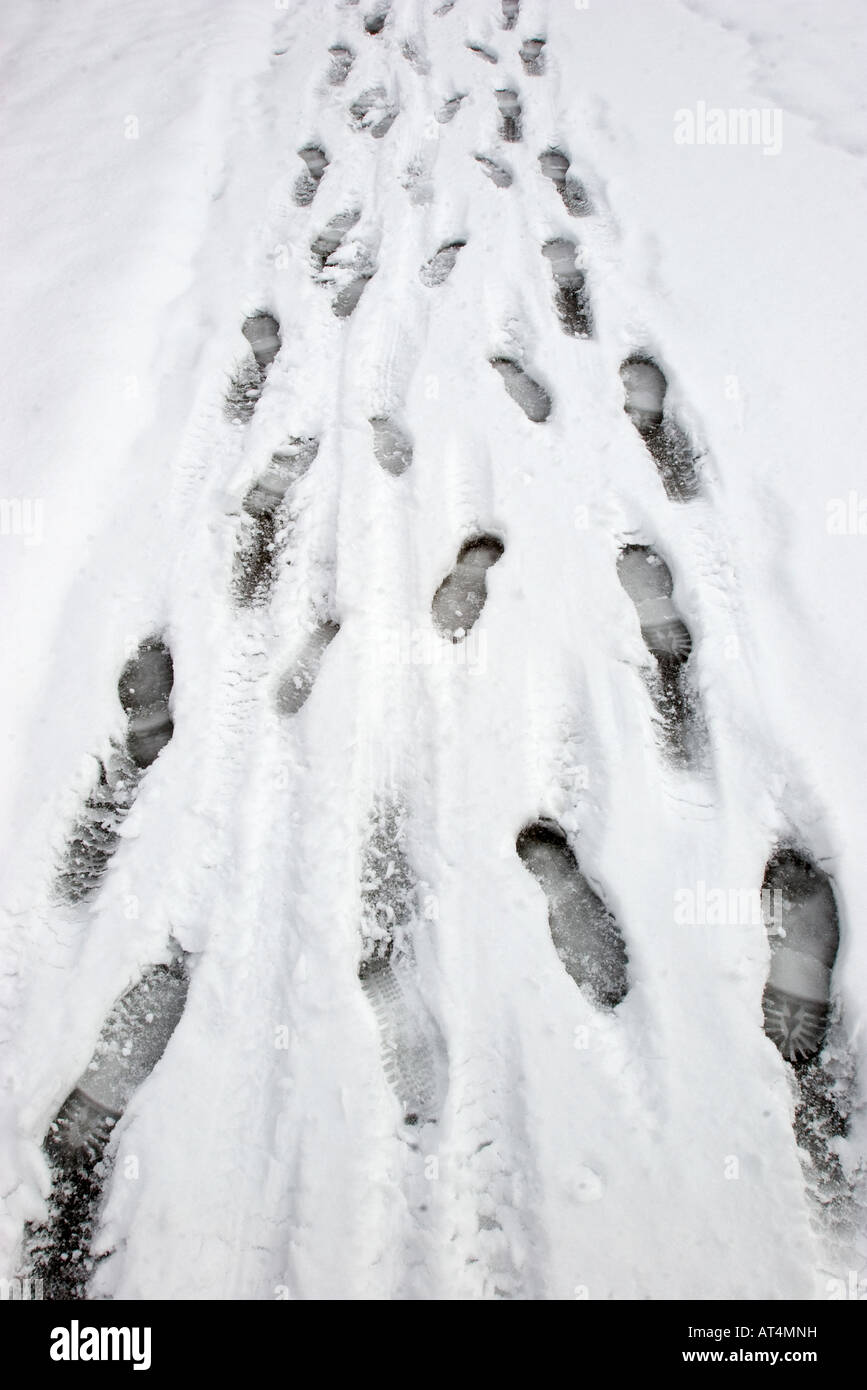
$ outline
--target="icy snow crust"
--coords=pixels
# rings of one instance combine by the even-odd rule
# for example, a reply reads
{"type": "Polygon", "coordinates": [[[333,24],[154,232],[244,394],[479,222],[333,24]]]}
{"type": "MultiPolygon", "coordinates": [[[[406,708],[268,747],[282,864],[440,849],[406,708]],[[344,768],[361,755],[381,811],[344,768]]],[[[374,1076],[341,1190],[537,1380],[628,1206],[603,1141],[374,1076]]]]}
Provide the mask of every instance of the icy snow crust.
{"type": "Polygon", "coordinates": [[[858,488],[866,441],[859,352],[866,315],[862,236],[867,133],[856,110],[862,7],[838,3],[830,33],[821,6],[763,0],[591,4],[395,1],[386,8],[296,0],[286,11],[234,1],[90,3],[83,9],[23,3],[4,10],[6,300],[0,378],[8,395],[4,527],[4,915],[0,944],[1,1272],[23,1268],[25,1236],[49,1216],[51,1130],[131,988],[184,951],[190,989],[160,1058],[148,1053],[108,1135],[95,1204],[91,1298],[825,1298],[829,1280],[865,1275],[864,1212],[855,1170],[864,1152],[865,794],[864,536],[828,534],[825,504],[858,488]],[[827,877],[839,926],[822,1054],[789,1063],[762,1027],[773,946],[761,918],[677,920],[676,894],[758,890],[781,846],[827,877]],[[73,901],[57,880],[82,809],[130,732],[117,684],[126,663],[155,636],[172,656],[173,686],[158,715],[173,737],[137,772],[93,890],[73,901]],[[551,930],[549,896],[517,852],[518,836],[530,824],[556,824],[600,922],[616,922],[622,978],[604,1008],[571,976],[551,930]],[[707,736],[701,757],[675,758],[654,693],[657,661],[617,567],[628,545],[665,557],[672,610],[691,637],[686,687],[707,736]],[[696,492],[673,498],[626,406],[622,365],[641,354],[666,378],[665,409],[699,459],[696,492]],[[673,113],[701,101],[726,107],[783,106],[782,151],[675,145],[673,113]],[[467,539],[482,536],[503,545],[463,641],[438,630],[431,604],[467,539]],[[566,334],[554,293],[578,288],[591,314],[566,334]],[[254,579],[238,585],[252,544],[254,579]]]}

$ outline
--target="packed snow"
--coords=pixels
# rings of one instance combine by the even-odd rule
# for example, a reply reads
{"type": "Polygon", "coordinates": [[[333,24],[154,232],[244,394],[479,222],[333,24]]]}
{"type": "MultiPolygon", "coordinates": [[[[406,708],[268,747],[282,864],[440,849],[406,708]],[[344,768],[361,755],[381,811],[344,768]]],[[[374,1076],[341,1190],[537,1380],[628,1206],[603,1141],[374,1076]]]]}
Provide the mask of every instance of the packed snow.
{"type": "Polygon", "coordinates": [[[0,926],[0,1275],[42,1277],[46,1297],[161,1299],[825,1299],[867,1280],[865,1077],[867,664],[864,368],[865,20],[859,0],[587,0],[307,0],[21,3],[3,12],[5,294],[0,364],[7,442],[2,520],[5,769],[0,810],[6,877],[0,926]]]}

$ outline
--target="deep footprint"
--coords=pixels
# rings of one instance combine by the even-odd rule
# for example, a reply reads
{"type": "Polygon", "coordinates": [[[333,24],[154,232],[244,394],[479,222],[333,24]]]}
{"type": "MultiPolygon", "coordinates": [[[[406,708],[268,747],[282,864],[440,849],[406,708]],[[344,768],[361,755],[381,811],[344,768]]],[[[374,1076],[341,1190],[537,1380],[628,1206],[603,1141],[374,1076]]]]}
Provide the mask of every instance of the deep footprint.
{"type": "Polygon", "coordinates": [[[370,250],[360,241],[344,246],[346,234],[360,219],[359,209],[351,209],[333,217],[311,244],[311,253],[320,283],[339,287],[332,304],[332,311],[339,318],[349,317],[356,307],[369,281],[375,275],[377,267],[370,250]]]}
{"type": "Polygon", "coordinates": [[[762,1002],[765,1032],[791,1066],[799,1084],[793,1131],[805,1159],[805,1173],[825,1219],[833,1226],[847,1224],[853,1186],[844,1173],[838,1150],[840,1141],[846,1139],[854,1089],[854,1067],[842,1048],[826,1046],[831,1022],[832,974],[840,939],[837,905],[829,878],[808,856],[790,848],[779,849],[767,863],[763,884],[766,923],[771,931],[771,964],[762,1002]]]}
{"type": "Polygon", "coordinates": [[[361,214],[360,209],[354,208],[333,216],[320,233],[316,236],[311,244],[311,253],[319,273],[323,272],[331,258],[341,245],[348,231],[358,223],[361,214]]]}
{"type": "Polygon", "coordinates": [[[542,153],[539,157],[539,163],[542,174],[552,181],[570,215],[577,217],[589,216],[593,213],[592,201],[581,183],[568,173],[570,161],[567,155],[561,150],[553,148],[542,153]]]}
{"type": "Polygon", "coordinates": [[[616,921],[582,873],[562,830],[555,822],[541,820],[526,827],[517,837],[516,850],[524,865],[537,881],[547,899],[549,927],[556,951],[567,972],[594,1005],[603,1009],[612,1009],[622,1001],[628,990],[628,958],[624,941],[616,921]]]}
{"type": "Polygon", "coordinates": [[[309,438],[292,438],[279,450],[274,453],[268,468],[251,487],[243,501],[244,519],[234,562],[234,589],[239,602],[245,605],[264,603],[269,599],[276,580],[281,552],[288,538],[292,520],[288,510],[288,492],[307,471],[318,453],[318,440],[309,438]]]}
{"type": "Polygon", "coordinates": [[[241,329],[251,346],[257,365],[261,368],[267,369],[278,354],[281,344],[279,324],[276,318],[267,313],[263,312],[247,317],[241,329]]]}
{"type": "Polygon", "coordinates": [[[263,312],[247,317],[241,329],[252,348],[252,357],[248,358],[239,365],[230,379],[224,408],[227,418],[233,422],[246,423],[251,419],[263,390],[268,370],[280,348],[280,334],[278,321],[271,315],[263,312]]]}
{"type": "Polygon", "coordinates": [[[542,75],[545,70],[545,59],[544,50],[546,39],[539,37],[523,40],[519,50],[519,54],[526,74],[532,76],[542,75]]]}
{"type": "Polygon", "coordinates": [[[503,28],[507,30],[511,30],[515,28],[520,14],[520,0],[502,0],[503,28]]]}
{"type": "Polygon", "coordinates": [[[148,639],[140,645],[136,655],[124,667],[119,680],[118,689],[119,698],[128,718],[127,750],[138,768],[144,769],[150,766],[173,735],[173,724],[168,706],[174,679],[173,664],[170,651],[161,639],[155,637],[148,639]]]}
{"type": "Polygon", "coordinates": [[[319,623],[308,636],[289,671],[282,678],[276,693],[276,705],[281,714],[291,716],[300,711],[310,694],[317,678],[322,661],[330,644],[341,630],[339,624],[328,619],[319,623]]]}
{"type": "Polygon", "coordinates": [[[505,142],[512,143],[520,142],[522,135],[522,112],[517,91],[510,88],[503,88],[495,92],[500,114],[500,135],[505,142]]]}
{"type": "Polygon", "coordinates": [[[376,139],[382,139],[391,128],[399,113],[398,105],[389,101],[385,88],[380,85],[365,90],[352,102],[349,109],[355,128],[359,130],[366,130],[376,139]]]}
{"type": "Polygon", "coordinates": [[[442,1034],[419,991],[416,975],[412,938],[421,918],[418,884],[406,855],[404,813],[394,801],[385,801],[374,809],[363,856],[361,895],[362,952],[357,974],[379,1025],[384,1073],[401,1106],[404,1124],[414,1127],[439,1121],[448,1081],[446,1049],[442,1034]]]}
{"type": "Polygon", "coordinates": [[[43,1280],[44,1297],[51,1300],[83,1300],[86,1296],[86,1287],[96,1262],[90,1251],[101,1194],[112,1166],[105,1156],[113,1128],[126,1109],[131,1098],[159,1061],[183,1013],[188,987],[186,963],[180,954],[171,964],[150,967],[139,982],[118,1002],[104,1025],[92,1061],[53,1122],[42,1146],[54,1177],[47,1222],[37,1228],[27,1228],[26,1255],[32,1273],[43,1280]]]}
{"type": "Polygon", "coordinates": [[[371,13],[364,17],[364,28],[366,33],[371,36],[377,36],[381,34],[385,26],[388,16],[388,7],[371,13]]]}
{"type": "Polygon", "coordinates": [[[490,180],[499,188],[509,188],[514,180],[511,172],[504,166],[485,156],[476,153],[474,157],[490,180]]]}
{"type": "Polygon", "coordinates": [[[294,195],[296,204],[300,206],[307,206],[312,203],[322,177],[329,162],[324,151],[320,146],[312,145],[303,146],[298,152],[299,157],[303,159],[306,165],[306,170],[296,180],[294,195]]]}
{"type": "Polygon", "coordinates": [[[506,391],[524,412],[529,420],[539,423],[548,420],[552,406],[551,398],[547,391],[524,371],[515,360],[502,357],[489,358],[490,364],[501,375],[506,391]]]}
{"type": "Polygon", "coordinates": [[[58,897],[73,903],[82,902],[96,890],[118,843],[121,824],[134,803],[143,771],[151,765],[173,734],[173,725],[168,705],[173,683],[173,670],[170,652],[159,637],[153,636],[141,644],[135,657],[125,664],[119,680],[118,695],[128,719],[126,740],[123,747],[114,747],[106,763],[100,762],[98,778],[72,831],[55,886],[58,897]]]}
{"type": "Polygon", "coordinates": [[[350,48],[337,44],[328,49],[331,56],[331,63],[328,75],[328,80],[331,85],[342,85],[346,80],[353,65],[355,54],[350,48]]]}
{"type": "Polygon", "coordinates": [[[669,500],[687,501],[695,496],[700,488],[696,468],[697,456],[684,432],[673,418],[665,413],[664,403],[667,387],[666,377],[658,365],[648,354],[638,353],[626,359],[619,369],[625,392],[624,409],[644,441],[657,466],[669,500]]]}
{"type": "Polygon", "coordinates": [[[455,643],[462,641],[477,621],[487,601],[486,571],[498,562],[505,550],[501,539],[489,534],[482,534],[469,539],[459,550],[455,566],[438,588],[432,602],[432,614],[434,622],[441,633],[455,643]]]}
{"type": "Polygon", "coordinates": [[[555,284],[555,307],[564,332],[572,336],[588,338],[593,336],[593,320],[584,271],[578,269],[575,263],[577,247],[573,241],[563,238],[548,241],[543,247],[543,254],[549,262],[555,284]]]}
{"type": "Polygon", "coordinates": [[[459,252],[467,244],[463,239],[446,243],[420,268],[419,275],[422,282],[426,287],[434,287],[444,283],[455,266],[459,252]]]}
{"type": "Polygon", "coordinates": [[[382,468],[394,477],[402,475],[410,466],[413,458],[413,447],[410,439],[394,420],[387,417],[372,417],[369,422],[373,431],[373,445],[375,457],[382,468]]]}
{"type": "Polygon", "coordinates": [[[617,564],[619,580],[635,606],[645,644],[656,660],[657,670],[651,689],[662,726],[673,752],[684,760],[692,756],[697,730],[697,719],[684,678],[684,669],[692,649],[691,634],[675,608],[672,597],[673,582],[671,573],[664,561],[647,545],[627,545],[621,552],[617,564]]]}
{"type": "Polygon", "coordinates": [[[767,863],[762,890],[773,895],[781,894],[783,935],[771,936],[771,965],[763,1000],[765,1031],[789,1062],[805,1061],[819,1052],[827,1030],[831,985],[831,975],[839,943],[839,930],[836,904],[829,878],[805,857],[792,850],[781,850],[767,863]]]}

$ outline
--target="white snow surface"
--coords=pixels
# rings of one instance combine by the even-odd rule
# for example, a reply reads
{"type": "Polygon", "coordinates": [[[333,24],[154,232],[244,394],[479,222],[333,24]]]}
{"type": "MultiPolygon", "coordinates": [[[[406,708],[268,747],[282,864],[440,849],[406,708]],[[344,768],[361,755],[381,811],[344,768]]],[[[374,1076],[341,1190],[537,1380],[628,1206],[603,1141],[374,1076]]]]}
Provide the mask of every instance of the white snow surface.
{"type": "Polygon", "coordinates": [[[86,1065],[112,1004],[175,941],[190,953],[191,987],[181,1025],[117,1126],[115,1167],[105,1187],[92,1296],[126,1298],[811,1299],[867,1261],[863,1217],[843,1251],[818,1222],[793,1135],[793,1074],[763,1030],[761,1001],[771,953],[762,925],[678,926],[674,894],[689,887],[756,888],[778,837],[794,836],[832,876],[842,927],[833,991],[854,1061],[857,1105],[840,1158],[851,1172],[865,1151],[867,629],[862,607],[867,535],[828,533],[828,502],[866,492],[864,11],[858,0],[589,0],[523,0],[516,28],[504,31],[498,0],[393,0],[381,35],[363,30],[374,0],[250,5],[247,0],[23,0],[4,9],[3,403],[5,499],[27,500],[41,522],[28,537],[4,511],[2,842],[6,877],[0,948],[0,1271],[17,1272],[24,1224],[41,1218],[50,1183],[41,1139],[86,1065]],[[407,854],[429,905],[414,934],[414,987],[447,1050],[447,1092],[437,1124],[408,1130],[383,1068],[377,1020],[358,978],[362,859],[370,809],[385,796],[406,808],[407,854]],[[124,736],[117,675],[141,638],[161,631],[174,654],[173,738],[147,773],[99,891],[84,907],[59,904],[51,888],[70,827],[112,738],[124,736]],[[631,991],[613,1013],[597,1011],[566,974],[552,945],[543,893],[514,852],[517,832],[540,816],[556,817],[627,941],[631,991]],[[654,546],[673,571],[675,603],[688,625],[710,754],[692,774],[667,765],[641,674],[650,660],[615,564],[625,540],[654,546]],[[319,453],[293,495],[298,518],[269,608],[238,608],[229,583],[243,496],[288,436],[319,438],[319,453]],[[637,348],[651,351],[669,376],[668,405],[706,452],[698,498],[673,503],[624,409],[619,363],[637,348]],[[433,629],[429,604],[464,540],[478,531],[503,539],[467,665],[433,629]],[[354,207],[362,214],[345,239],[377,265],[351,317],[336,318],[308,251],[329,218],[354,207]],[[782,110],[782,148],[675,144],[675,111],[696,106],[782,110]],[[227,377],[247,351],[240,324],[258,309],[278,317],[283,341],[251,424],[233,426],[222,413],[227,377]],[[562,333],[543,244],[564,236],[581,246],[596,329],[591,341],[562,333]],[[316,623],[341,623],[300,713],[280,716],[274,691],[316,623]],[[528,421],[488,360],[516,359],[554,400],[548,421],[528,421]],[[537,161],[557,145],[592,197],[593,215],[573,219],[537,161]],[[394,477],[375,461],[371,417],[393,416],[414,445],[411,466],[394,477]],[[355,125],[348,106],[377,85],[400,112],[382,139],[355,125]],[[293,201],[301,145],[321,143],[330,161],[309,207],[293,201]],[[442,244],[465,240],[446,281],[426,287],[418,272],[442,244]],[[518,91],[524,138],[504,144],[495,90],[518,91]],[[345,84],[328,84],[329,47],[342,42],[357,55],[345,84]],[[517,49],[544,35],[545,72],[527,76],[517,49]],[[507,164],[514,182],[496,188],[473,155],[507,164]],[[466,96],[448,123],[434,116],[458,92],[466,96]]]}

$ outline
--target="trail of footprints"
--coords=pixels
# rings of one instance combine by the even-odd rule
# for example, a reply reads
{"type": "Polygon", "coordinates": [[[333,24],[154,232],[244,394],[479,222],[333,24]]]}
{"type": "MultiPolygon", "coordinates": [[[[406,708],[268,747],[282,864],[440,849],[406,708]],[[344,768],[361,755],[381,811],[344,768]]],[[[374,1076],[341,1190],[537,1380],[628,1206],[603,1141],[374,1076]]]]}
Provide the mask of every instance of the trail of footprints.
{"type": "MultiPolygon", "coordinates": [[[[26,1259],[51,1298],[84,1298],[94,1261],[89,1249],[110,1159],[111,1131],[165,1050],[183,1012],[189,981],[188,960],[173,946],[169,962],[147,968],[107,1018],[89,1067],[60,1109],[43,1143],[55,1179],[47,1221],[27,1230],[26,1259]]],[[[834,1145],[846,1132],[852,1077],[845,1073],[845,1037],[831,1000],[840,926],[832,882],[795,841],[773,850],[762,885],[782,909],[769,923],[772,959],[763,1001],[765,1029],[800,1081],[795,1133],[812,1166],[811,1182],[825,1208],[844,1211],[849,1190],[834,1145]],[[836,1041],[832,1057],[825,1059],[829,1032],[836,1041]]],[[[389,792],[372,807],[362,853],[358,978],[379,1027],[384,1071],[408,1127],[435,1125],[448,1091],[448,1050],[418,973],[416,943],[424,926],[418,883],[407,845],[407,801],[389,792]]],[[[113,745],[70,835],[55,886],[58,897],[74,906],[97,892],[142,779],[172,737],[171,698],[175,669],[163,635],[146,637],[118,674],[118,698],[128,724],[125,741],[113,745]]],[[[544,896],[552,945],[566,973],[594,1007],[611,1012],[629,991],[629,948],[605,900],[604,886],[591,882],[562,826],[543,816],[528,822],[516,836],[515,853],[544,896]]],[[[675,604],[673,576],[664,559],[647,544],[627,543],[617,558],[617,576],[632,605],[653,667],[646,673],[664,742],[676,763],[694,760],[700,724],[690,679],[692,637],[675,604]]],[[[293,520],[292,490],[316,461],[320,440],[290,435],[243,497],[230,586],[240,609],[270,603],[293,520]]],[[[699,455],[665,404],[668,382],[657,360],[639,350],[621,365],[625,414],[646,446],[671,502],[686,504],[700,492],[699,455]]],[[[481,619],[488,597],[488,575],[506,553],[503,540],[492,532],[467,537],[431,600],[431,621],[445,642],[460,643],[481,619]]],[[[353,207],[331,218],[309,243],[314,276],[337,291],[331,307],[338,319],[350,316],[377,267],[369,248],[359,244],[341,256],[362,212],[353,207]]],[[[263,308],[241,325],[250,352],[230,377],[224,413],[240,426],[251,420],[281,346],[280,324],[263,308]]],[[[554,282],[554,312],[565,335],[592,338],[593,318],[580,249],[572,239],[559,236],[541,248],[554,282]]],[[[301,715],[341,626],[333,614],[319,614],[275,689],[275,707],[284,718],[301,715]]],[[[493,355],[489,360],[509,396],[532,424],[545,424],[554,406],[548,390],[516,359],[493,355]]],[[[413,441],[397,418],[371,416],[371,454],[382,470],[397,481],[413,464],[413,441]]],[[[592,203],[563,150],[551,147],[539,156],[539,167],[574,218],[593,215],[592,203]]],[[[347,110],[354,127],[382,140],[400,114],[383,86],[373,86],[353,98],[347,110]]],[[[297,206],[310,209],[330,163],[324,148],[311,142],[297,151],[305,166],[293,189],[297,206]]],[[[418,271],[423,286],[437,290],[453,272],[465,240],[442,243],[418,271]]],[[[495,91],[503,143],[521,140],[522,108],[517,90],[501,87],[495,91]]],[[[526,76],[545,73],[545,36],[522,38],[518,52],[526,76]]],[[[344,86],[356,60],[353,49],[339,42],[330,48],[329,84],[344,86]]],[[[510,188],[514,175],[499,161],[478,153],[475,159],[497,188],[510,188]]],[[[389,23],[387,5],[363,16],[364,33],[376,40],[389,23]]],[[[467,93],[454,93],[434,114],[442,125],[457,118],[467,93]]],[[[503,30],[517,28],[520,0],[502,0],[503,30]]],[[[419,73],[428,70],[422,55],[404,45],[404,55],[419,73]]],[[[467,46],[490,64],[499,61],[493,51],[469,41],[467,46]]],[[[442,17],[454,7],[448,0],[433,12],[442,17]]]]}

